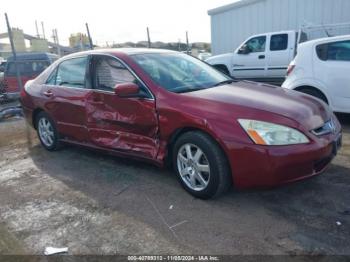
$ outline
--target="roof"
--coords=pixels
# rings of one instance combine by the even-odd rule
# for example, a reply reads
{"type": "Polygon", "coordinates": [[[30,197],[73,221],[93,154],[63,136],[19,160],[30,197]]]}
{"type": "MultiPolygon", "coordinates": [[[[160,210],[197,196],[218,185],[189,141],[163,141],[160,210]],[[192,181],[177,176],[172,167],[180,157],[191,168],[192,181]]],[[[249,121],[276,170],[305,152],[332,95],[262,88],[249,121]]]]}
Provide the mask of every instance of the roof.
{"type": "Polygon", "coordinates": [[[303,47],[309,46],[313,46],[315,44],[329,43],[330,42],[341,41],[350,40],[350,35],[344,35],[340,36],[330,37],[320,38],[308,41],[301,43],[300,42],[300,46],[305,46],[303,47]]]}
{"type": "Polygon", "coordinates": [[[163,53],[178,53],[175,51],[164,49],[143,48],[110,48],[108,49],[98,49],[86,51],[79,52],[70,54],[71,55],[64,56],[64,58],[70,58],[85,54],[87,55],[90,54],[124,54],[129,55],[153,53],[158,53],[156,54],[163,53]]]}
{"type": "Polygon", "coordinates": [[[214,15],[225,12],[230,10],[239,8],[245,6],[253,4],[257,2],[266,1],[264,0],[240,0],[237,2],[235,2],[231,4],[226,5],[216,8],[212,9],[208,11],[208,15],[214,15]]]}
{"type": "Polygon", "coordinates": [[[117,48],[115,49],[111,49],[108,51],[113,52],[119,52],[124,53],[128,55],[138,54],[155,53],[176,53],[176,51],[164,49],[143,48],[117,48]]]}
{"type": "MultiPolygon", "coordinates": [[[[17,60],[45,60],[54,58],[58,58],[58,56],[54,54],[48,53],[43,53],[29,52],[27,53],[18,53],[16,54],[17,60]]],[[[12,56],[11,56],[7,58],[8,63],[9,62],[14,61],[14,57],[12,56]]]]}

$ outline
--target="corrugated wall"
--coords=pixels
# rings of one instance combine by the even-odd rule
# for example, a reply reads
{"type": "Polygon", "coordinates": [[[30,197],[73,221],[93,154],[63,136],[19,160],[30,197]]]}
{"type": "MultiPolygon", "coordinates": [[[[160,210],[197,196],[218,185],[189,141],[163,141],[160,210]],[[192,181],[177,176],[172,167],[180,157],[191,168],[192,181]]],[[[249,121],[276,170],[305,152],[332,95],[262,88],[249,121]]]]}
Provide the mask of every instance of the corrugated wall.
{"type": "Polygon", "coordinates": [[[260,33],[284,30],[298,30],[301,25],[308,24],[316,24],[314,25],[324,24],[343,23],[350,22],[350,0],[262,0],[252,4],[229,10],[221,13],[215,14],[211,16],[211,28],[212,50],[213,55],[231,52],[237,48],[239,44],[251,35],[260,33]]]}

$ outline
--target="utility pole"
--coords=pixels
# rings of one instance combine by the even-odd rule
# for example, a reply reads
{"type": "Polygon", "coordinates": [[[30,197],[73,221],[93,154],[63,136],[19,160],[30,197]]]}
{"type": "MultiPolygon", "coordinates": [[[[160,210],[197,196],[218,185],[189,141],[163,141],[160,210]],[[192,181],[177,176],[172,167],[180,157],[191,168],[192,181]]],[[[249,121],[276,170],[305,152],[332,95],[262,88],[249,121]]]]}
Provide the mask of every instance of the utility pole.
{"type": "Polygon", "coordinates": [[[149,29],[147,26],[147,32],[148,44],[148,48],[151,48],[151,43],[149,29]]]}
{"type": "Polygon", "coordinates": [[[186,38],[187,50],[187,54],[191,53],[190,52],[189,42],[188,35],[188,31],[186,31],[186,38]]]}
{"type": "Polygon", "coordinates": [[[93,50],[94,49],[93,44],[92,38],[91,37],[89,28],[88,23],[86,23],[86,27],[87,33],[89,39],[90,49],[93,50]]]}
{"type": "MultiPolygon", "coordinates": [[[[14,44],[12,32],[7,14],[6,12],[5,14],[5,18],[7,26],[8,34],[10,41],[11,48],[14,59],[14,63],[16,74],[17,81],[20,92],[23,90],[23,84],[21,79],[20,72],[18,67],[17,60],[16,50],[14,44]]],[[[32,145],[31,137],[30,134],[30,130],[27,122],[25,120],[26,130],[27,141],[28,143],[28,147],[31,147],[32,145]]]]}
{"type": "Polygon", "coordinates": [[[39,37],[40,39],[40,36],[38,28],[37,20],[35,20],[36,34],[38,39],[39,37]]]}
{"type": "Polygon", "coordinates": [[[41,22],[42,30],[43,35],[43,39],[46,39],[44,27],[44,22],[41,22]]]}
{"type": "Polygon", "coordinates": [[[56,39],[57,49],[58,56],[61,57],[61,48],[59,42],[58,34],[57,33],[57,29],[52,30],[54,31],[55,39],[56,39]]]}
{"type": "Polygon", "coordinates": [[[10,41],[11,48],[13,57],[14,58],[14,62],[16,74],[17,81],[20,91],[22,90],[23,86],[17,62],[17,57],[15,48],[13,38],[12,32],[8,18],[7,13],[5,13],[5,17],[7,26],[8,34],[10,41]]]}
{"type": "Polygon", "coordinates": [[[55,31],[56,30],[52,29],[52,37],[55,45],[56,44],[57,44],[56,38],[55,31]]]}

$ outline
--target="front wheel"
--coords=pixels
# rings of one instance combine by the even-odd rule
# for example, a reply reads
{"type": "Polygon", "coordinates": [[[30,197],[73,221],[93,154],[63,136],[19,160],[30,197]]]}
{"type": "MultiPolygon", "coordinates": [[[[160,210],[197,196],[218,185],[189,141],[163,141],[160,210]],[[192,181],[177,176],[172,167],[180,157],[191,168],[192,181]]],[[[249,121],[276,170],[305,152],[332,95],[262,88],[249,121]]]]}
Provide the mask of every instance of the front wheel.
{"type": "Polygon", "coordinates": [[[224,153],[216,142],[207,134],[200,132],[188,132],[181,136],[175,143],[173,155],[173,165],[177,172],[178,178],[184,189],[194,196],[203,199],[207,199],[219,196],[229,189],[228,188],[232,185],[231,172],[224,153]]]}

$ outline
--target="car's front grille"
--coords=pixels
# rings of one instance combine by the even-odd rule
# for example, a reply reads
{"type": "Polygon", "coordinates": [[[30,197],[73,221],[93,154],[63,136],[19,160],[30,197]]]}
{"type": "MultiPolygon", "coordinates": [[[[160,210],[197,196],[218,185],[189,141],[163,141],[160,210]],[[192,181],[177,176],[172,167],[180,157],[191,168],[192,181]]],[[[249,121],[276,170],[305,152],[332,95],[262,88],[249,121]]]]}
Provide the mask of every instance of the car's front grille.
{"type": "Polygon", "coordinates": [[[336,126],[333,120],[333,119],[330,120],[324,123],[324,125],[318,128],[312,130],[312,133],[316,135],[316,136],[320,136],[329,134],[337,132],[336,131],[336,126]]]}

